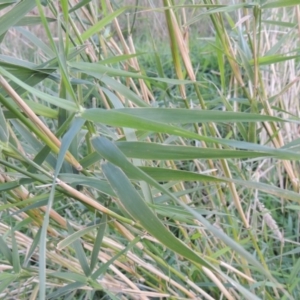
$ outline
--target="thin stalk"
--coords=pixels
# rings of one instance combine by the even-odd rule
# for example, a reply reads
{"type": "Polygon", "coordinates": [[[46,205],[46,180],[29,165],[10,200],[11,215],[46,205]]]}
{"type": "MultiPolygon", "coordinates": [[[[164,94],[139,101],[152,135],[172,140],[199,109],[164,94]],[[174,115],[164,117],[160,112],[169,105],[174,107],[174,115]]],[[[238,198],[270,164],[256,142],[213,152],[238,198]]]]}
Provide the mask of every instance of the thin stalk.
{"type": "MultiPolygon", "coordinates": [[[[59,148],[61,147],[61,143],[48,127],[41,121],[31,109],[15,91],[4,78],[0,74],[0,84],[15,102],[20,108],[28,117],[34,125],[30,127],[37,127],[34,131],[38,136],[40,138],[45,141],[45,135],[47,138],[48,143],[47,145],[57,153],[59,148]]],[[[82,170],[82,166],[79,163],[70,152],[67,152],[65,157],[67,161],[75,167],[78,171],[82,170]]],[[[3,104],[8,103],[5,98],[1,96],[0,99],[3,104]]],[[[16,112],[16,109],[13,110],[16,112]]]]}

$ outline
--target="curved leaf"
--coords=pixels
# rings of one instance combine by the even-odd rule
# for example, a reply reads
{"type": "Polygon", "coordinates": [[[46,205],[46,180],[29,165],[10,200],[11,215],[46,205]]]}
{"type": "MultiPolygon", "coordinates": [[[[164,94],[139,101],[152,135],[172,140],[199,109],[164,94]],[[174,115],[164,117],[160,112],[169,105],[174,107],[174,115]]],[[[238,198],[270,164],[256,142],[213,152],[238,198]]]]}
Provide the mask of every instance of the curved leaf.
{"type": "Polygon", "coordinates": [[[237,112],[226,111],[212,110],[190,109],[170,108],[121,108],[116,110],[130,115],[148,119],[155,121],[166,123],[194,123],[217,122],[255,122],[272,121],[277,122],[284,121],[286,120],[280,118],[271,116],[251,113],[237,112]]]}
{"type": "Polygon", "coordinates": [[[118,196],[121,204],[126,211],[131,215],[134,220],[138,221],[139,224],[164,245],[170,249],[186,258],[209,268],[211,268],[208,263],[174,236],[170,231],[166,229],[159,219],[148,206],[134,188],[122,170],[110,163],[106,163],[102,165],[102,169],[113,189],[118,196]]]}
{"type": "Polygon", "coordinates": [[[177,146],[153,143],[139,142],[116,142],[116,146],[128,157],[133,158],[147,159],[154,160],[181,160],[204,159],[220,159],[233,158],[231,159],[245,158],[268,157],[273,155],[267,152],[244,151],[240,150],[229,150],[225,149],[205,148],[197,147],[181,146],[177,146]]]}
{"type": "Polygon", "coordinates": [[[209,137],[197,134],[162,122],[158,122],[143,118],[129,115],[116,110],[108,110],[95,108],[93,109],[86,109],[81,113],[81,117],[88,120],[112,126],[133,128],[141,130],[151,131],[171,134],[177,136],[181,136],[189,139],[193,139],[210,143],[215,143],[219,144],[243,149],[267,152],[279,158],[291,160],[300,159],[300,154],[290,151],[281,149],[277,149],[252,143],[226,139],[209,137]]]}

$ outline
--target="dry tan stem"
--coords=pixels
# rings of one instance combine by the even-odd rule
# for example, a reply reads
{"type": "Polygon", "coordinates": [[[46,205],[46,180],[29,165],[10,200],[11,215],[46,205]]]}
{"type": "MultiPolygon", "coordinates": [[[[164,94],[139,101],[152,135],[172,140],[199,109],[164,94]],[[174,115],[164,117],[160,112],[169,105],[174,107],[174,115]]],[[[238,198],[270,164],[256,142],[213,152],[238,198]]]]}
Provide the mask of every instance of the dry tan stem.
{"type": "Polygon", "coordinates": [[[188,41],[186,40],[188,36],[185,36],[185,40],[180,29],[174,13],[172,9],[169,9],[170,15],[171,16],[172,26],[175,32],[175,35],[177,42],[181,55],[182,58],[185,65],[186,70],[191,81],[196,81],[196,77],[194,73],[192,64],[190,59],[188,47],[187,45],[188,41]]]}
{"type": "Polygon", "coordinates": [[[221,282],[208,268],[204,267],[203,266],[203,270],[206,274],[218,287],[223,294],[230,300],[234,300],[234,297],[231,296],[228,291],[221,282]]]}
{"type": "MultiPolygon", "coordinates": [[[[130,231],[125,227],[123,225],[116,221],[114,221],[114,224],[116,228],[120,231],[122,235],[126,237],[126,238],[131,241],[135,238],[134,237],[130,231]]],[[[139,242],[136,245],[139,249],[143,250],[144,248],[143,244],[139,242]]]]}
{"type": "Polygon", "coordinates": [[[254,279],[248,276],[235,268],[228,264],[222,261],[220,262],[220,266],[222,266],[233,272],[249,281],[250,283],[254,283],[255,281],[254,279]]]}
{"type": "MultiPolygon", "coordinates": [[[[32,196],[29,192],[23,185],[12,190],[14,194],[18,199],[25,200],[32,197],[32,196]]],[[[66,223],[65,219],[61,217],[58,213],[51,209],[50,213],[50,217],[56,221],[59,224],[64,227],[66,227],[66,223]]],[[[34,218],[33,221],[37,226],[41,226],[43,220],[43,216],[41,214],[36,208],[31,211],[33,215],[34,213],[35,219],[34,218]]],[[[10,177],[5,174],[0,174],[0,182],[10,182],[12,181],[10,177]]],[[[57,236],[57,232],[52,228],[49,227],[48,230],[51,235],[56,236],[57,236]]],[[[44,206],[40,208],[42,211],[46,212],[47,208],[48,207],[44,206]]],[[[29,215],[25,212],[21,213],[24,214],[23,219],[29,215]]]]}
{"type": "MultiPolygon", "coordinates": [[[[0,75],[0,83],[5,90],[20,108],[28,117],[46,136],[59,148],[61,147],[61,143],[60,141],[50,130],[36,115],[31,109],[15,91],[9,84],[5,79],[4,77],[0,75]]],[[[79,163],[73,156],[70,152],[66,152],[66,160],[71,164],[79,171],[81,171],[82,167],[79,163]]]]}
{"type": "MultiPolygon", "coordinates": [[[[106,214],[112,216],[110,217],[116,218],[117,216],[114,212],[108,209],[95,200],[78,191],[70,186],[64,182],[58,179],[57,180],[57,184],[66,191],[72,195],[76,198],[98,210],[106,214]]],[[[130,225],[134,225],[136,223],[132,221],[130,225]]]]}

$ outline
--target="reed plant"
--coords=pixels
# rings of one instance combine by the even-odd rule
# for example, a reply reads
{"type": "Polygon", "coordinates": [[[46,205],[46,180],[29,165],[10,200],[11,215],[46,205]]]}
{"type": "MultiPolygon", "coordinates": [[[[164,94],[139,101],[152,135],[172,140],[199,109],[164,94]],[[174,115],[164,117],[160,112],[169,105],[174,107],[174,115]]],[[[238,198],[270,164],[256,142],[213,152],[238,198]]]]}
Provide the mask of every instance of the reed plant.
{"type": "Polygon", "coordinates": [[[6,1],[0,2],[0,171],[0,233],[0,299],[290,299],[298,299],[300,294],[299,193],[299,35],[300,13],[298,0],[261,1],[178,1],[40,0],[6,1]]]}

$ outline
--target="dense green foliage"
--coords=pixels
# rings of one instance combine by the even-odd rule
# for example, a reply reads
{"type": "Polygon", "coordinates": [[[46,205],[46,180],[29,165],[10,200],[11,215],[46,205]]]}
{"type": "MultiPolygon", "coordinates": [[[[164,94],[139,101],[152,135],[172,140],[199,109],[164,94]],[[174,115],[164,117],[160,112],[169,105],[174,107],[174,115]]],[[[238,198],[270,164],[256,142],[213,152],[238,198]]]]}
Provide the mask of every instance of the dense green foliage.
{"type": "Polygon", "coordinates": [[[0,2],[0,33],[0,213],[0,298],[11,299],[297,299],[300,293],[299,220],[299,85],[297,76],[298,64],[299,16],[298,1],[259,1],[251,3],[223,1],[158,1],[41,1],[24,0],[0,2]]]}

